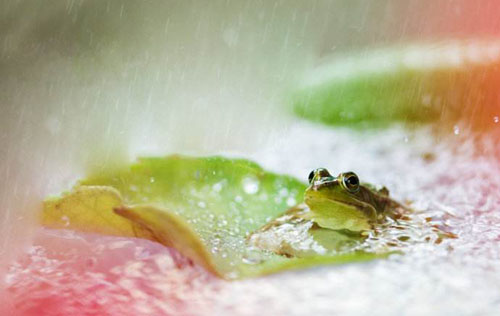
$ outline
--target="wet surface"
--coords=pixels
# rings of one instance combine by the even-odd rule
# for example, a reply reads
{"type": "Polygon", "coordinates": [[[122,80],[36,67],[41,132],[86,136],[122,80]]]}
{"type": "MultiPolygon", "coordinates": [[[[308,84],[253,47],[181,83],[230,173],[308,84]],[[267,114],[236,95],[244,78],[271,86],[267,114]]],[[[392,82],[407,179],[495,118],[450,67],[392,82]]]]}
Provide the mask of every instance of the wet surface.
{"type": "MultiPolygon", "coordinates": [[[[458,236],[435,242],[421,242],[406,248],[404,255],[393,255],[389,259],[360,264],[317,268],[236,282],[220,281],[170,249],[143,240],[87,235],[66,231],[40,230],[32,247],[11,269],[7,279],[9,300],[19,315],[249,315],[263,314],[284,315],[330,315],[334,314],[409,315],[496,315],[500,309],[500,174],[495,142],[485,136],[480,147],[461,133],[452,133],[438,143],[427,129],[409,131],[396,127],[388,130],[355,132],[345,129],[330,129],[298,122],[250,157],[273,171],[286,173],[305,179],[311,169],[324,166],[334,173],[350,170],[355,171],[363,181],[387,186],[396,199],[408,202],[415,210],[416,220],[438,226],[458,236]]],[[[421,236],[425,238],[426,231],[417,231],[421,236]]]]}

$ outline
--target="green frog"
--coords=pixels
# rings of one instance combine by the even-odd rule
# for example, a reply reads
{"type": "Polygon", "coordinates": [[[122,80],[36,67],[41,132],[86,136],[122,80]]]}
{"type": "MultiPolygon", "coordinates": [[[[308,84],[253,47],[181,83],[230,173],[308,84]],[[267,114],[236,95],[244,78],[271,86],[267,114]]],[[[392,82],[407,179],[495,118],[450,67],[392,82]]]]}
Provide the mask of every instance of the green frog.
{"type": "Polygon", "coordinates": [[[389,197],[389,192],[386,187],[378,188],[369,184],[361,183],[357,175],[352,172],[340,173],[337,177],[333,176],[324,168],[319,168],[312,171],[309,175],[309,185],[305,192],[304,202],[294,206],[253,233],[248,238],[248,242],[253,246],[273,252],[288,257],[303,257],[331,252],[338,253],[355,250],[377,226],[391,220],[396,221],[406,213],[406,207],[389,197]]]}

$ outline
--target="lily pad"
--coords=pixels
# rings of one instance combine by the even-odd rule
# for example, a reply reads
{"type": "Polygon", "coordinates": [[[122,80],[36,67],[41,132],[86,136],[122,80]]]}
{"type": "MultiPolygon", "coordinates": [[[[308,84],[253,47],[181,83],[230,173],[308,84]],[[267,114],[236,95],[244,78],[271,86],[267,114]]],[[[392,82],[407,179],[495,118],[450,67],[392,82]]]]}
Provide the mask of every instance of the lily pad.
{"type": "Polygon", "coordinates": [[[332,125],[367,126],[385,126],[391,123],[400,122],[415,124],[438,122],[447,126],[464,120],[471,128],[486,129],[497,125],[499,102],[497,88],[500,81],[500,42],[496,40],[462,40],[415,44],[382,48],[337,55],[328,59],[308,74],[293,96],[293,106],[296,114],[310,120],[332,125]]]}
{"type": "Polygon", "coordinates": [[[42,220],[44,225],[55,228],[66,228],[115,235],[145,238],[176,248],[182,253],[218,276],[228,279],[236,279],[323,264],[336,264],[375,259],[388,255],[360,251],[340,254],[317,255],[304,258],[288,258],[250,246],[246,239],[249,234],[292,206],[302,201],[305,184],[290,176],[275,174],[264,170],[256,164],[247,160],[218,157],[197,158],[180,156],[170,156],[165,158],[141,158],[136,164],[121,170],[115,170],[91,176],[81,182],[70,192],[58,198],[52,198],[45,202],[42,220]]]}

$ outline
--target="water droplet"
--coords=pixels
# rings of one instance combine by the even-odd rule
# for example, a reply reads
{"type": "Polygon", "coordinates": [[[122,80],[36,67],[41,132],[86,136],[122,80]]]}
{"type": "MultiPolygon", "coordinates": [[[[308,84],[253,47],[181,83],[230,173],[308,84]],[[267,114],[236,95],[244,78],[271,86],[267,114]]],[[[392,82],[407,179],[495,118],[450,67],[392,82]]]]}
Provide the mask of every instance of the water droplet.
{"type": "Polygon", "coordinates": [[[284,197],[288,195],[288,193],[289,193],[287,188],[281,188],[278,193],[280,195],[278,196],[284,197]]]}
{"type": "Polygon", "coordinates": [[[254,194],[258,192],[259,190],[259,182],[257,179],[250,177],[246,177],[248,178],[243,179],[242,184],[243,184],[243,188],[246,194],[254,194]]]}
{"type": "Polygon", "coordinates": [[[228,224],[227,220],[222,220],[220,221],[219,221],[217,225],[219,226],[217,227],[223,227],[227,225],[228,224]]]}
{"type": "Polygon", "coordinates": [[[197,203],[198,207],[205,209],[204,208],[206,207],[206,203],[202,201],[200,201],[197,203]]]}
{"type": "Polygon", "coordinates": [[[137,247],[134,251],[134,255],[136,260],[137,258],[139,260],[148,258],[151,254],[149,250],[149,249],[142,247],[137,247]]]}
{"type": "Polygon", "coordinates": [[[246,252],[243,257],[242,260],[245,264],[257,264],[262,262],[263,260],[262,254],[260,252],[257,247],[251,247],[247,248],[246,252]]]}
{"type": "Polygon", "coordinates": [[[155,182],[155,178],[154,177],[150,177],[150,183],[154,183],[155,182]]]}
{"type": "Polygon", "coordinates": [[[460,130],[458,126],[456,124],[453,129],[455,135],[458,135],[460,132],[460,130]]]}
{"type": "Polygon", "coordinates": [[[212,190],[216,192],[220,192],[221,191],[223,186],[222,182],[217,182],[219,183],[215,183],[212,187],[212,190]]]}
{"type": "Polygon", "coordinates": [[[70,224],[70,220],[68,216],[64,215],[61,218],[61,219],[63,222],[65,227],[68,227],[70,224]]]}
{"type": "Polygon", "coordinates": [[[133,244],[132,241],[126,240],[122,240],[120,241],[116,241],[111,243],[107,245],[107,248],[111,250],[118,249],[122,249],[127,247],[133,244]]]}
{"type": "Polygon", "coordinates": [[[493,119],[494,123],[498,123],[499,121],[499,117],[498,116],[494,116],[493,119]]]}

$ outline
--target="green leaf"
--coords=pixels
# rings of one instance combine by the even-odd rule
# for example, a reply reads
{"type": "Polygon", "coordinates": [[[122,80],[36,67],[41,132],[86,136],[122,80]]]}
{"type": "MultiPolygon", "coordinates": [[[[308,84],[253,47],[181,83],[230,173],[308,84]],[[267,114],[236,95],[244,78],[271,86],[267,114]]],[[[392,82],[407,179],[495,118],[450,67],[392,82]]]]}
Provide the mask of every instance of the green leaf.
{"type": "Polygon", "coordinates": [[[64,228],[108,234],[146,238],[177,249],[182,253],[217,275],[227,279],[235,279],[262,275],[287,270],[322,264],[336,264],[374,259],[388,255],[359,252],[291,259],[249,246],[246,240],[247,236],[270,220],[302,200],[306,185],[292,177],[267,172],[254,163],[240,159],[230,159],[219,157],[197,158],[178,156],[170,156],[165,158],[143,158],[128,168],[101,173],[82,180],[75,189],[59,198],[46,201],[42,218],[44,225],[59,228],[64,228]]]}
{"type": "Polygon", "coordinates": [[[446,126],[465,120],[472,128],[487,129],[495,126],[495,117],[499,104],[496,91],[500,77],[500,41],[476,41],[453,41],[389,47],[335,56],[318,67],[307,76],[293,95],[292,103],[296,114],[307,119],[333,125],[365,126],[380,127],[396,122],[415,123],[425,123],[438,122],[446,126]]]}

